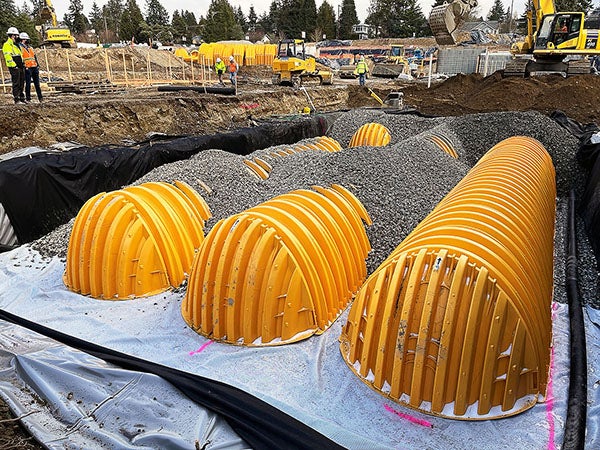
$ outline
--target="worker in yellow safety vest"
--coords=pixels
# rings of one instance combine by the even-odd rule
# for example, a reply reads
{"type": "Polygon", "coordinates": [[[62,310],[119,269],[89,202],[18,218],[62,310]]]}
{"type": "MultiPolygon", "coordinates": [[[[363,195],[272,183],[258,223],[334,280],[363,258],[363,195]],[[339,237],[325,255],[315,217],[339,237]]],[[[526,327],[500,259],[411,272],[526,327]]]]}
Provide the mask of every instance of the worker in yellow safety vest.
{"type": "Polygon", "coordinates": [[[25,32],[21,32],[19,36],[21,41],[19,45],[21,49],[25,70],[25,93],[26,99],[29,103],[31,100],[31,83],[33,82],[36,92],[38,100],[41,103],[43,99],[40,85],[39,70],[39,65],[33,47],[29,46],[30,36],[25,32]]]}
{"type": "Polygon", "coordinates": [[[8,39],[3,45],[3,52],[6,64],[10,72],[12,84],[12,92],[15,103],[27,103],[24,94],[24,85],[25,79],[24,66],[20,47],[18,46],[19,32],[16,27],[10,27],[7,32],[8,39]]]}
{"type": "Polygon", "coordinates": [[[223,79],[222,79],[224,72],[225,74],[226,67],[225,63],[219,58],[217,58],[216,61],[215,66],[215,70],[218,76],[219,82],[219,84],[223,85],[223,79]]]}
{"type": "Polygon", "coordinates": [[[359,85],[363,86],[365,83],[366,74],[368,73],[368,68],[364,55],[361,55],[360,59],[355,67],[354,74],[359,76],[359,85]]]}
{"type": "Polygon", "coordinates": [[[230,80],[233,85],[236,86],[237,82],[237,73],[239,69],[238,63],[235,60],[234,56],[230,56],[229,59],[228,69],[230,76],[230,80]]]}

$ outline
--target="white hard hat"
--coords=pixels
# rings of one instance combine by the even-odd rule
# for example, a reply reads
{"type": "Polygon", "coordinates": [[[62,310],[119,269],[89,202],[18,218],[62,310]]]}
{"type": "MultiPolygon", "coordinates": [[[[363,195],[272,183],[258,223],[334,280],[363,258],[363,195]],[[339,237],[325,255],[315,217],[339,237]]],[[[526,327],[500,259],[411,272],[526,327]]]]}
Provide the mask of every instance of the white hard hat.
{"type": "Polygon", "coordinates": [[[7,35],[19,35],[19,32],[17,28],[15,27],[10,27],[7,32],[7,35]]]}
{"type": "Polygon", "coordinates": [[[234,56],[230,56],[229,59],[231,61],[233,61],[234,60],[234,56]]]}
{"type": "Polygon", "coordinates": [[[30,39],[29,35],[25,32],[21,32],[19,36],[21,40],[28,40],[30,39]]]}
{"type": "Polygon", "coordinates": [[[221,60],[222,59],[218,58],[216,60],[217,63],[221,62],[221,60]]]}

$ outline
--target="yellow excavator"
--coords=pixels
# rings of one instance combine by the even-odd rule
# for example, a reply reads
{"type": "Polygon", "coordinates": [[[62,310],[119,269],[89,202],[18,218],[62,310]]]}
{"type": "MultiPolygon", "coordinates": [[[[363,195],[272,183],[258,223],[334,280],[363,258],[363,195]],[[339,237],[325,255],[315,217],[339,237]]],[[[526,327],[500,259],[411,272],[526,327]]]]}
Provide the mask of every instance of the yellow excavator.
{"type": "Polygon", "coordinates": [[[69,29],[65,27],[59,26],[57,19],[55,10],[50,0],[44,0],[44,3],[40,9],[39,15],[42,22],[41,30],[42,36],[42,41],[41,46],[50,47],[75,48],[77,47],[76,42],[69,29]]]}
{"type": "Polygon", "coordinates": [[[516,57],[506,65],[503,76],[527,76],[538,73],[545,73],[558,72],[565,75],[584,74],[591,73],[591,58],[600,56],[600,11],[596,9],[586,16],[584,12],[556,12],[553,0],[533,0],[533,11],[527,11],[527,34],[524,40],[513,44],[511,51],[516,57]]]}
{"type": "Polygon", "coordinates": [[[332,72],[321,67],[312,56],[306,54],[304,41],[300,39],[284,39],[279,41],[277,54],[273,61],[272,66],[273,72],[272,79],[272,83],[278,85],[289,85],[298,87],[307,82],[313,81],[319,84],[332,84],[333,76],[332,72]]]}
{"type": "MultiPolygon", "coordinates": [[[[527,34],[523,41],[513,44],[511,48],[514,58],[505,65],[504,76],[520,76],[525,77],[530,75],[556,72],[567,75],[592,73],[590,58],[600,56],[599,34],[600,30],[600,10],[596,9],[586,16],[584,12],[556,12],[553,0],[532,0],[533,10],[527,10],[527,34]]],[[[459,28],[469,15],[470,11],[477,5],[477,0],[454,0],[433,8],[429,18],[429,23],[437,43],[441,45],[455,44],[459,28]]]]}

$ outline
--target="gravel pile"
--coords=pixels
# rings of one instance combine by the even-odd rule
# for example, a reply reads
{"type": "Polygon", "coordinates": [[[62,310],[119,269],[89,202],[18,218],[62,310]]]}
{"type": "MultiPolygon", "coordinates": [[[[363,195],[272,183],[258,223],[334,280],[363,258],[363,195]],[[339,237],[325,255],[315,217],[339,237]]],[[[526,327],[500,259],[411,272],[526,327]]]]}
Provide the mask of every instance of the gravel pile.
{"type": "MultiPolygon", "coordinates": [[[[527,135],[536,138],[547,148],[555,163],[560,204],[579,175],[574,157],[578,141],[552,120],[538,113],[491,113],[449,118],[426,118],[410,115],[393,115],[374,110],[355,110],[343,114],[333,125],[327,134],[335,139],[346,149],[336,153],[309,151],[282,157],[268,157],[270,151],[260,150],[246,157],[215,150],[204,151],[187,160],[162,166],[147,174],[135,183],[182,180],[194,187],[209,204],[213,217],[207,224],[207,232],[219,220],[258,204],[280,194],[314,185],[327,186],[337,182],[352,191],[367,209],[373,221],[367,232],[373,249],[367,261],[370,274],[406,236],[466,174],[474,163],[488,150],[501,140],[514,135],[527,135]],[[345,148],[357,129],[367,122],[380,122],[393,134],[392,143],[386,147],[372,147],[345,148]],[[267,160],[273,169],[266,180],[259,180],[242,161],[255,155],[267,160]],[[459,156],[458,160],[449,156],[426,138],[431,133],[444,135],[452,141],[459,156]]],[[[72,221],[31,244],[43,254],[65,257],[72,221]]],[[[556,259],[557,267],[564,266],[564,232],[565,208],[559,207],[557,217],[556,259]]],[[[596,270],[587,248],[585,258],[587,267],[580,267],[588,284],[589,298],[594,298],[596,270]]],[[[557,268],[555,290],[559,300],[564,301],[563,278],[557,268]]]]}

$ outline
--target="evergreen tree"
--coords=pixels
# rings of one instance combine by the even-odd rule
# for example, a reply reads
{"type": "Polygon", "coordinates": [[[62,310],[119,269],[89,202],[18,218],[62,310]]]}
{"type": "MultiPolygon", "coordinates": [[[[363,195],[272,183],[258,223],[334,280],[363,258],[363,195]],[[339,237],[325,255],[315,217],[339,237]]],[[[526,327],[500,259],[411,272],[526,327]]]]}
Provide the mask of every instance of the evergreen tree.
{"type": "MultiPolygon", "coordinates": [[[[12,20],[12,23],[8,26],[14,26],[21,32],[26,32],[30,37],[30,41],[31,45],[36,46],[41,42],[41,36],[35,28],[35,24],[30,13],[26,7],[20,8],[22,9],[17,8],[16,13],[12,20]]],[[[4,33],[8,27],[7,27],[3,29],[4,33]]]]}
{"type": "Polygon", "coordinates": [[[102,7],[102,20],[105,25],[100,28],[103,30],[100,35],[103,42],[109,42],[117,40],[120,33],[120,21],[124,10],[124,6],[121,0],[110,0],[102,7]]]}
{"type": "Polygon", "coordinates": [[[142,30],[145,23],[141,10],[136,1],[137,0],[127,0],[124,11],[121,16],[119,35],[120,40],[129,41],[132,39],[137,43],[141,42],[144,38],[142,34],[142,30]]]}
{"type": "Polygon", "coordinates": [[[265,29],[265,32],[271,32],[278,33],[279,31],[280,14],[282,9],[281,4],[280,5],[281,0],[273,0],[270,5],[268,16],[271,27],[269,29],[265,29]]]}
{"type": "Polygon", "coordinates": [[[17,14],[17,10],[13,1],[14,0],[0,0],[0,32],[4,43],[6,35],[6,32],[9,27],[14,26],[14,21],[17,14]]]}
{"type": "Polygon", "coordinates": [[[556,11],[575,12],[584,12],[586,13],[593,9],[593,0],[555,0],[555,5],[556,11]]]}
{"type": "Polygon", "coordinates": [[[237,40],[243,38],[243,32],[240,26],[236,21],[234,11],[228,0],[212,0],[208,9],[204,29],[204,40],[208,42],[214,42],[222,40],[237,40]]]}
{"type": "Polygon", "coordinates": [[[430,35],[429,26],[416,0],[372,0],[369,10],[369,15],[367,22],[376,27],[377,34],[383,37],[418,37],[430,35]]]}
{"type": "Polygon", "coordinates": [[[169,14],[159,0],[146,0],[146,21],[148,25],[153,26],[157,25],[161,26],[165,26],[169,25],[169,14]]]}
{"type": "Polygon", "coordinates": [[[320,6],[318,10],[316,22],[318,27],[321,31],[321,36],[318,36],[317,40],[321,40],[323,33],[327,39],[331,39],[335,38],[336,34],[336,27],[335,12],[333,6],[325,0],[324,0],[320,6]]]}
{"type": "Polygon", "coordinates": [[[250,6],[250,7],[247,20],[247,24],[248,28],[250,31],[254,31],[256,28],[258,22],[258,18],[255,11],[254,6],[250,6]]]}
{"type": "Polygon", "coordinates": [[[87,18],[83,13],[83,7],[82,0],[70,0],[70,4],[67,12],[64,17],[65,24],[67,25],[73,34],[81,34],[85,32],[88,28],[89,22],[87,18]]]}
{"type": "Polygon", "coordinates": [[[243,32],[247,32],[247,25],[245,16],[241,8],[241,6],[238,6],[238,8],[234,9],[234,14],[236,21],[240,26],[243,32]]]}
{"type": "Polygon", "coordinates": [[[97,4],[95,0],[92,5],[91,10],[89,16],[90,27],[95,30],[96,34],[99,35],[100,31],[104,27],[102,11],[97,4]]]}
{"type": "Polygon", "coordinates": [[[307,37],[314,35],[315,30],[317,26],[317,10],[315,0],[304,0],[304,4],[303,8],[304,12],[303,16],[304,24],[304,28],[307,37]]]}
{"type": "Polygon", "coordinates": [[[262,13],[259,17],[257,23],[257,28],[263,29],[262,30],[266,33],[272,33],[276,28],[275,22],[272,20],[270,15],[266,13],[262,13]]]}
{"type": "Polygon", "coordinates": [[[305,25],[303,18],[305,12],[304,9],[304,0],[283,0],[280,8],[278,14],[277,28],[279,33],[285,37],[294,39],[301,38],[302,31],[307,31],[304,29],[305,25]]]}
{"type": "Polygon", "coordinates": [[[487,20],[494,21],[501,21],[505,16],[504,6],[502,2],[502,0],[495,0],[494,3],[487,16],[487,20]]]}
{"type": "Polygon", "coordinates": [[[354,0],[343,0],[341,12],[339,19],[339,39],[351,39],[356,36],[352,32],[352,27],[359,23],[358,19],[354,0]]]}

